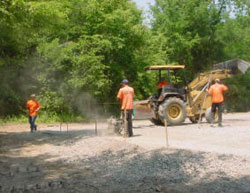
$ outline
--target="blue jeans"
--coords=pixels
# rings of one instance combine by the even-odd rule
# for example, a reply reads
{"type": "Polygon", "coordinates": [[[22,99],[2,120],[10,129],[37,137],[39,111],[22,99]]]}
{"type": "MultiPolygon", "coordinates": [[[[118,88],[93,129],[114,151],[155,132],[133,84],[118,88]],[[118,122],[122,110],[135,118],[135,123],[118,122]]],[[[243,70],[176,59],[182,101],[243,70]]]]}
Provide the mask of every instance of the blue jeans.
{"type": "Polygon", "coordinates": [[[29,116],[29,120],[31,132],[33,132],[35,130],[36,132],[37,129],[37,125],[35,125],[35,121],[37,117],[38,116],[29,116]]]}

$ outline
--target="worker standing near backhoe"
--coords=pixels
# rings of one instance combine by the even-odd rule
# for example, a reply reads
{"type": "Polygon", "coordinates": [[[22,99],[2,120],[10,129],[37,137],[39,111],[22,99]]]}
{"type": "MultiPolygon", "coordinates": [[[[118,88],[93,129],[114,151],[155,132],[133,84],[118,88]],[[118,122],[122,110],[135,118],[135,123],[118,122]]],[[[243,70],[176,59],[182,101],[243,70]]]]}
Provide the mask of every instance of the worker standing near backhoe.
{"type": "Polygon", "coordinates": [[[128,82],[129,83],[127,79],[125,79],[121,82],[122,86],[119,91],[117,97],[120,100],[121,104],[121,108],[123,121],[124,129],[124,137],[131,137],[133,136],[132,123],[132,118],[133,104],[134,90],[132,87],[128,86],[128,82]]]}
{"type": "Polygon", "coordinates": [[[160,97],[163,87],[169,85],[169,83],[165,81],[165,77],[161,77],[160,82],[157,84],[158,88],[158,97],[160,97]]]}
{"type": "Polygon", "coordinates": [[[37,117],[38,112],[40,109],[40,103],[36,100],[36,96],[37,95],[33,94],[30,96],[30,100],[27,101],[26,108],[29,109],[29,120],[31,132],[36,131],[37,129],[37,124],[36,126],[35,121],[37,117]]]}
{"type": "Polygon", "coordinates": [[[210,126],[213,126],[214,120],[216,109],[218,109],[218,126],[221,127],[222,127],[222,119],[223,105],[224,99],[223,95],[223,91],[227,91],[228,89],[229,88],[222,84],[221,84],[219,79],[215,79],[215,84],[214,84],[209,88],[208,92],[211,96],[212,100],[212,109],[211,107],[212,115],[212,125],[210,126]]]}

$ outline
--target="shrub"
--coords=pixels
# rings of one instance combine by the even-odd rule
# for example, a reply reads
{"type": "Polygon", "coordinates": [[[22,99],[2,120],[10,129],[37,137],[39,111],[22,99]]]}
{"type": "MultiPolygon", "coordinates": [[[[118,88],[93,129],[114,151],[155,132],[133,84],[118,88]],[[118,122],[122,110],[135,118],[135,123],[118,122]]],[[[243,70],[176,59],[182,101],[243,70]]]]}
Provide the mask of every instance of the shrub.
{"type": "Polygon", "coordinates": [[[230,79],[228,79],[224,82],[228,85],[229,88],[229,90],[226,94],[226,105],[227,109],[231,112],[245,112],[250,110],[250,70],[249,70],[244,74],[240,74],[236,75],[230,79]]]}

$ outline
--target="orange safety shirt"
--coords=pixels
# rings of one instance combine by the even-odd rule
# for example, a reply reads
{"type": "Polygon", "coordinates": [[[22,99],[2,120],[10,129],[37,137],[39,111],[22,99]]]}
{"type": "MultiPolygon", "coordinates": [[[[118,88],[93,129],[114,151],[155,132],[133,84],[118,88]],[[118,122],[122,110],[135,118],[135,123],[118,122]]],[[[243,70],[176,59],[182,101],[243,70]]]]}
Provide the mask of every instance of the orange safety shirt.
{"type": "Polygon", "coordinates": [[[121,101],[121,109],[124,110],[131,110],[133,109],[133,105],[134,89],[132,87],[126,86],[122,88],[121,88],[118,93],[117,98],[119,98],[121,101]]]}
{"type": "Polygon", "coordinates": [[[165,81],[160,82],[158,84],[158,88],[161,88],[166,85],[169,85],[169,83],[165,81]]]}
{"type": "Polygon", "coordinates": [[[29,116],[37,116],[37,111],[40,107],[40,103],[37,101],[33,100],[29,100],[26,105],[26,106],[29,110],[29,116]]]}
{"type": "Polygon", "coordinates": [[[223,92],[223,91],[227,91],[228,89],[225,85],[216,83],[217,84],[212,85],[209,90],[208,93],[209,91],[209,93],[212,97],[212,103],[220,103],[224,101],[223,92]]]}

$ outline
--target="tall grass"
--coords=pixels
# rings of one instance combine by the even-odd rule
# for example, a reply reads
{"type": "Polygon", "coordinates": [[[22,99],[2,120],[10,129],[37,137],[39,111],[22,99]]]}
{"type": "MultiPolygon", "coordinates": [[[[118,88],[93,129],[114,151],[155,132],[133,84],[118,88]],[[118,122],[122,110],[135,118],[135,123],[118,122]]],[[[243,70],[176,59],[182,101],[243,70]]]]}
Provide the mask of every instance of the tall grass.
{"type": "MultiPolygon", "coordinates": [[[[60,115],[60,114],[44,112],[40,112],[38,115],[36,122],[39,123],[51,123],[70,122],[82,122],[89,121],[84,117],[79,115],[65,114],[60,115]]],[[[6,124],[9,123],[28,123],[28,115],[20,115],[18,116],[8,116],[4,118],[0,118],[0,125],[6,124]]]]}

